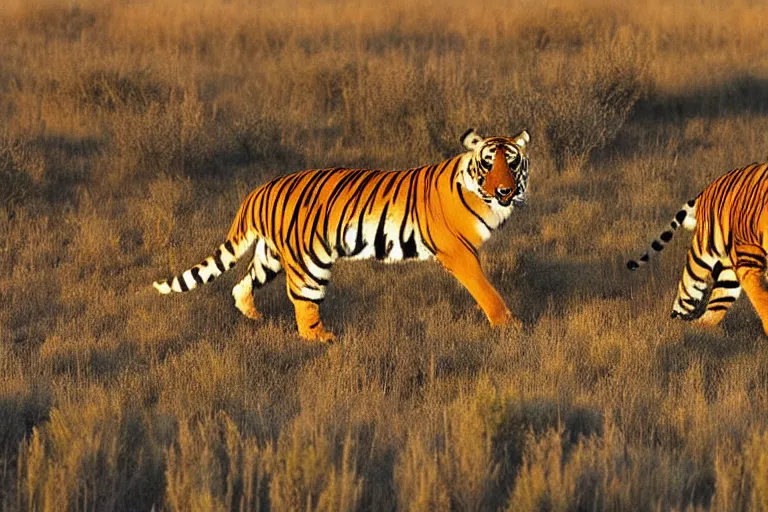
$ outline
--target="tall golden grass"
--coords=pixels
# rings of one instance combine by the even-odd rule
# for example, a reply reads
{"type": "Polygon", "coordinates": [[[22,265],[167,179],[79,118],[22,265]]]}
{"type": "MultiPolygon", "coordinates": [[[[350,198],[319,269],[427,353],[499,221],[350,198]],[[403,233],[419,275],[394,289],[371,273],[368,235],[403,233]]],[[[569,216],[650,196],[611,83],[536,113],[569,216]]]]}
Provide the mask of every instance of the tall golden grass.
{"type": "Polygon", "coordinates": [[[217,2],[6,0],[0,5],[0,504],[2,510],[392,510],[525,510],[768,509],[768,343],[748,302],[739,302],[718,331],[701,331],[667,319],[686,244],[685,234],[642,274],[625,273],[622,261],[637,254],[677,208],[716,176],[733,167],[768,157],[768,69],[767,6],[746,0],[697,2],[501,1],[217,2]],[[221,242],[239,202],[249,190],[271,177],[304,168],[334,166],[402,168],[436,162],[459,151],[457,136],[472,125],[487,134],[512,134],[525,127],[532,133],[531,200],[483,249],[483,264],[525,326],[523,333],[490,329],[467,293],[435,264],[339,263],[324,308],[326,323],[342,340],[331,347],[306,346],[296,336],[291,307],[280,282],[258,292],[256,300],[266,320],[249,322],[234,309],[229,292],[238,272],[184,296],[159,297],[148,284],[199,261],[221,242]]]}

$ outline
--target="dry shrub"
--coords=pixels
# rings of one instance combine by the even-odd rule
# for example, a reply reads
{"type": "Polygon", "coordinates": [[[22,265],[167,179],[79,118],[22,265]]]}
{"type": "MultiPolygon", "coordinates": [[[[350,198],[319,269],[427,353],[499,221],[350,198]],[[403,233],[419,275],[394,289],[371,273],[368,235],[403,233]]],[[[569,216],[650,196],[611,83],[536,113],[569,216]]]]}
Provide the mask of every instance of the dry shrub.
{"type": "Polygon", "coordinates": [[[527,440],[521,468],[516,481],[514,489],[507,506],[508,511],[561,510],[566,510],[569,498],[573,495],[576,487],[575,474],[563,472],[562,463],[563,453],[561,436],[555,430],[551,430],[538,441],[530,434],[527,440]]]}
{"type": "Polygon", "coordinates": [[[451,504],[449,493],[441,476],[437,453],[430,449],[426,441],[411,435],[402,451],[397,465],[395,469],[395,481],[397,486],[399,507],[403,510],[424,511],[431,511],[450,510],[451,504]]]}
{"type": "Polygon", "coordinates": [[[341,439],[334,436],[322,425],[301,416],[281,433],[275,455],[274,468],[270,485],[270,505],[281,510],[354,510],[358,508],[362,494],[364,482],[357,474],[354,439],[350,434],[341,439]]]}
{"type": "Polygon", "coordinates": [[[570,445],[562,432],[551,429],[541,435],[527,434],[522,465],[506,507],[510,511],[563,510],[603,510],[652,509],[660,503],[667,503],[679,508],[709,506],[712,490],[706,486],[698,487],[696,479],[690,472],[690,462],[661,453],[650,454],[627,440],[612,426],[603,437],[580,438],[575,445],[570,445]]]}
{"type": "Polygon", "coordinates": [[[47,380],[38,376],[37,382],[25,382],[23,375],[25,371],[22,361],[11,349],[8,345],[0,345],[0,508],[10,509],[15,499],[19,444],[30,432],[33,427],[46,420],[51,406],[52,396],[47,380]]]}
{"type": "Polygon", "coordinates": [[[497,392],[487,380],[481,380],[474,392],[468,396],[461,396],[443,411],[442,428],[433,440],[418,438],[418,431],[414,430],[409,438],[403,455],[395,469],[396,484],[400,490],[399,500],[401,508],[422,510],[455,508],[465,510],[477,510],[488,506],[495,485],[499,467],[495,459],[494,440],[500,420],[500,402],[497,392]]]}
{"type": "Polygon", "coordinates": [[[726,441],[719,444],[714,456],[714,464],[716,483],[716,491],[713,502],[715,510],[764,510],[768,508],[768,434],[755,429],[748,434],[740,449],[736,448],[732,442],[726,441]]]}
{"type": "Polygon", "coordinates": [[[480,378],[471,394],[460,396],[444,410],[440,424],[422,432],[414,428],[409,435],[407,443],[395,468],[395,482],[399,490],[398,500],[401,508],[425,510],[436,509],[494,509],[501,506],[521,462],[522,451],[527,432],[540,432],[556,423],[557,411],[545,401],[522,399],[514,393],[500,393],[487,378],[480,378]]]}
{"type": "Polygon", "coordinates": [[[74,404],[54,408],[50,414],[50,420],[42,426],[34,428],[30,437],[22,443],[19,465],[20,489],[20,504],[23,508],[41,510],[138,508],[147,509],[158,499],[158,456],[154,452],[147,427],[140,414],[101,391],[97,391],[90,395],[88,404],[74,404]]]}
{"type": "Polygon", "coordinates": [[[250,511],[268,508],[267,493],[272,455],[271,447],[260,448],[254,439],[241,435],[237,425],[221,410],[214,417],[207,417],[190,425],[183,421],[179,426],[178,437],[171,447],[166,450],[166,479],[167,483],[165,501],[169,510],[233,510],[250,511]]]}
{"type": "Polygon", "coordinates": [[[533,96],[537,113],[541,117],[550,153],[559,168],[566,168],[573,164],[577,166],[583,165],[592,152],[612,142],[624,124],[633,106],[644,92],[646,57],[641,51],[642,42],[630,35],[630,29],[623,29],[603,45],[590,46],[575,55],[565,55],[539,70],[538,94],[533,96]]]}

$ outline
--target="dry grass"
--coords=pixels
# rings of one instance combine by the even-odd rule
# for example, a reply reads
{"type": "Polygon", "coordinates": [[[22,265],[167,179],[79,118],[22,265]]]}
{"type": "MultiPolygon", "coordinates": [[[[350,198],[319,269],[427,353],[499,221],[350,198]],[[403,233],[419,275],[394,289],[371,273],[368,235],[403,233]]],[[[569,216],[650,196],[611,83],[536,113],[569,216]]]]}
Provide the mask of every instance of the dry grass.
{"type": "Polygon", "coordinates": [[[689,3],[556,0],[549,2],[355,2],[158,2],[7,0],[0,4],[0,479],[1,510],[299,510],[485,510],[768,509],[768,343],[747,301],[736,304],[721,329],[705,333],[667,319],[686,244],[684,235],[643,273],[630,275],[622,268],[680,205],[722,171],[768,157],[768,43],[763,24],[768,8],[748,0],[689,3]],[[468,294],[435,264],[339,263],[323,312],[342,343],[329,347],[306,346],[297,338],[290,305],[280,282],[259,292],[257,300],[266,320],[253,324],[233,309],[229,293],[235,274],[185,296],[159,297],[148,283],[200,260],[220,243],[243,194],[272,176],[304,168],[336,165],[401,168],[434,162],[458,151],[457,136],[471,125],[488,134],[532,132],[531,204],[485,247],[482,258],[492,280],[525,322],[524,333],[490,330],[468,294]]]}

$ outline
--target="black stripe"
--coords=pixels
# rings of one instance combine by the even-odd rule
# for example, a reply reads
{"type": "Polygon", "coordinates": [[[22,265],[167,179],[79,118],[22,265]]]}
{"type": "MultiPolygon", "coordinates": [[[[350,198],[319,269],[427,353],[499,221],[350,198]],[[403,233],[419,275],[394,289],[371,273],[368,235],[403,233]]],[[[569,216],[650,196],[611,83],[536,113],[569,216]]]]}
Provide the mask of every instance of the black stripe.
{"type": "Polygon", "coordinates": [[[236,256],[235,250],[231,242],[232,241],[227,240],[224,245],[224,246],[228,252],[229,251],[233,256],[236,256]]]}
{"type": "Polygon", "coordinates": [[[726,306],[718,305],[720,306],[716,306],[710,307],[707,309],[712,312],[723,311],[727,311],[729,308],[726,306]]]}
{"type": "Polygon", "coordinates": [[[456,179],[458,172],[461,159],[460,157],[456,158],[456,159],[450,174],[450,183],[451,191],[453,191],[455,186],[457,185],[456,179]]]}
{"type": "Polygon", "coordinates": [[[191,269],[191,273],[196,283],[200,284],[204,283],[204,279],[200,276],[200,272],[199,268],[195,267],[191,269]]]}
{"type": "Polygon", "coordinates": [[[184,279],[183,275],[179,275],[178,277],[177,275],[177,281],[182,292],[185,292],[189,290],[189,288],[184,279]]]}
{"type": "Polygon", "coordinates": [[[698,282],[705,282],[705,279],[698,276],[693,270],[690,265],[690,260],[686,260],[686,270],[690,278],[698,282]]]}
{"type": "Polygon", "coordinates": [[[295,272],[298,276],[308,276],[314,281],[319,283],[322,279],[314,275],[309,269],[307,264],[303,257],[299,257],[299,254],[296,253],[295,248],[291,244],[287,244],[286,246],[293,259],[299,266],[301,270],[293,268],[295,272]]]}
{"type": "Polygon", "coordinates": [[[724,269],[725,268],[720,261],[717,261],[714,266],[711,273],[712,277],[714,281],[717,281],[721,273],[724,269]]]}
{"type": "Polygon", "coordinates": [[[658,252],[662,250],[663,250],[664,246],[659,241],[655,240],[654,240],[651,245],[651,246],[654,250],[658,252]]]}
{"type": "Polygon", "coordinates": [[[412,231],[409,239],[405,241],[401,241],[402,250],[404,259],[413,258],[418,256],[418,253],[415,238],[415,231],[412,231]]]}
{"type": "Polygon", "coordinates": [[[678,223],[682,223],[686,217],[688,215],[687,214],[686,210],[681,210],[676,213],[675,218],[675,219],[678,223]]]}
{"type": "Polygon", "coordinates": [[[761,263],[745,261],[740,261],[737,263],[737,267],[742,268],[748,268],[763,269],[765,264],[761,263]]]}
{"type": "Polygon", "coordinates": [[[461,234],[459,232],[458,236],[463,245],[476,257],[474,258],[478,258],[478,254],[477,250],[470,241],[461,234]]]}
{"type": "Polygon", "coordinates": [[[762,263],[765,259],[766,258],[762,255],[754,255],[756,254],[740,251],[736,251],[736,254],[739,260],[743,259],[747,259],[762,263]]]}
{"type": "Polygon", "coordinates": [[[715,304],[729,303],[733,303],[736,299],[736,297],[732,296],[725,296],[720,298],[712,299],[709,303],[710,305],[715,304]]]}
{"type": "MultiPolygon", "coordinates": [[[[332,265],[332,261],[325,262],[321,260],[314,249],[314,240],[317,234],[316,230],[319,222],[320,212],[318,211],[315,215],[310,231],[308,246],[305,249],[306,254],[308,254],[313,263],[320,268],[329,269],[332,265]]],[[[323,248],[328,256],[331,257],[331,249],[321,239],[320,241],[323,248]]]]}
{"type": "Polygon", "coordinates": [[[221,249],[217,249],[213,257],[215,263],[219,271],[222,273],[226,272],[226,269],[221,259],[221,253],[222,255],[221,249]]]}
{"type": "Polygon", "coordinates": [[[482,217],[470,207],[463,195],[463,188],[461,184],[457,184],[459,196],[462,203],[477,219],[481,221],[484,226],[490,231],[493,231],[490,227],[482,217]]]}
{"type": "Polygon", "coordinates": [[[386,237],[384,232],[385,228],[387,214],[389,203],[386,203],[384,207],[379,221],[374,240],[375,256],[379,260],[383,259],[387,256],[386,237]]]}
{"type": "Polygon", "coordinates": [[[672,239],[673,235],[674,234],[670,231],[665,231],[660,235],[660,239],[664,242],[667,243],[672,239]]]}
{"type": "Polygon", "coordinates": [[[386,197],[393,187],[396,181],[396,179],[400,173],[396,172],[392,172],[384,176],[383,180],[389,179],[387,185],[382,192],[382,197],[386,197]]]}
{"type": "Polygon", "coordinates": [[[698,305],[700,302],[700,300],[691,298],[686,298],[681,301],[683,304],[695,309],[698,305]]]}
{"type": "Polygon", "coordinates": [[[719,288],[732,289],[736,289],[740,287],[740,285],[738,281],[724,280],[723,281],[719,281],[714,284],[713,286],[713,290],[719,288]]]}
{"type": "Polygon", "coordinates": [[[711,272],[712,271],[712,267],[711,267],[702,260],[691,250],[689,253],[694,262],[699,266],[711,272]]]}

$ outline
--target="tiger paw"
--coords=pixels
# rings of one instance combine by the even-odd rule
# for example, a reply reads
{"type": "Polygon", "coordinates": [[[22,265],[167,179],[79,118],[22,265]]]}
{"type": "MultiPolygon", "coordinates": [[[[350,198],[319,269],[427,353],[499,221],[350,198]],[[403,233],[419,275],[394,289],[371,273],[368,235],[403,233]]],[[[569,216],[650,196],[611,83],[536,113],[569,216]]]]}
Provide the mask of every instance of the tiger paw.
{"type": "Polygon", "coordinates": [[[310,342],[329,343],[333,343],[336,339],[334,334],[326,330],[322,324],[321,324],[311,329],[304,329],[300,330],[299,335],[306,341],[310,342]]]}
{"type": "Polygon", "coordinates": [[[234,287],[232,294],[235,300],[235,305],[240,312],[249,319],[258,320],[262,318],[262,315],[256,310],[254,299],[250,287],[246,287],[239,284],[234,287]]]}
{"type": "Polygon", "coordinates": [[[500,314],[496,315],[490,319],[491,325],[493,327],[509,327],[515,329],[521,329],[523,326],[522,321],[514,315],[507,308],[500,314]]]}

